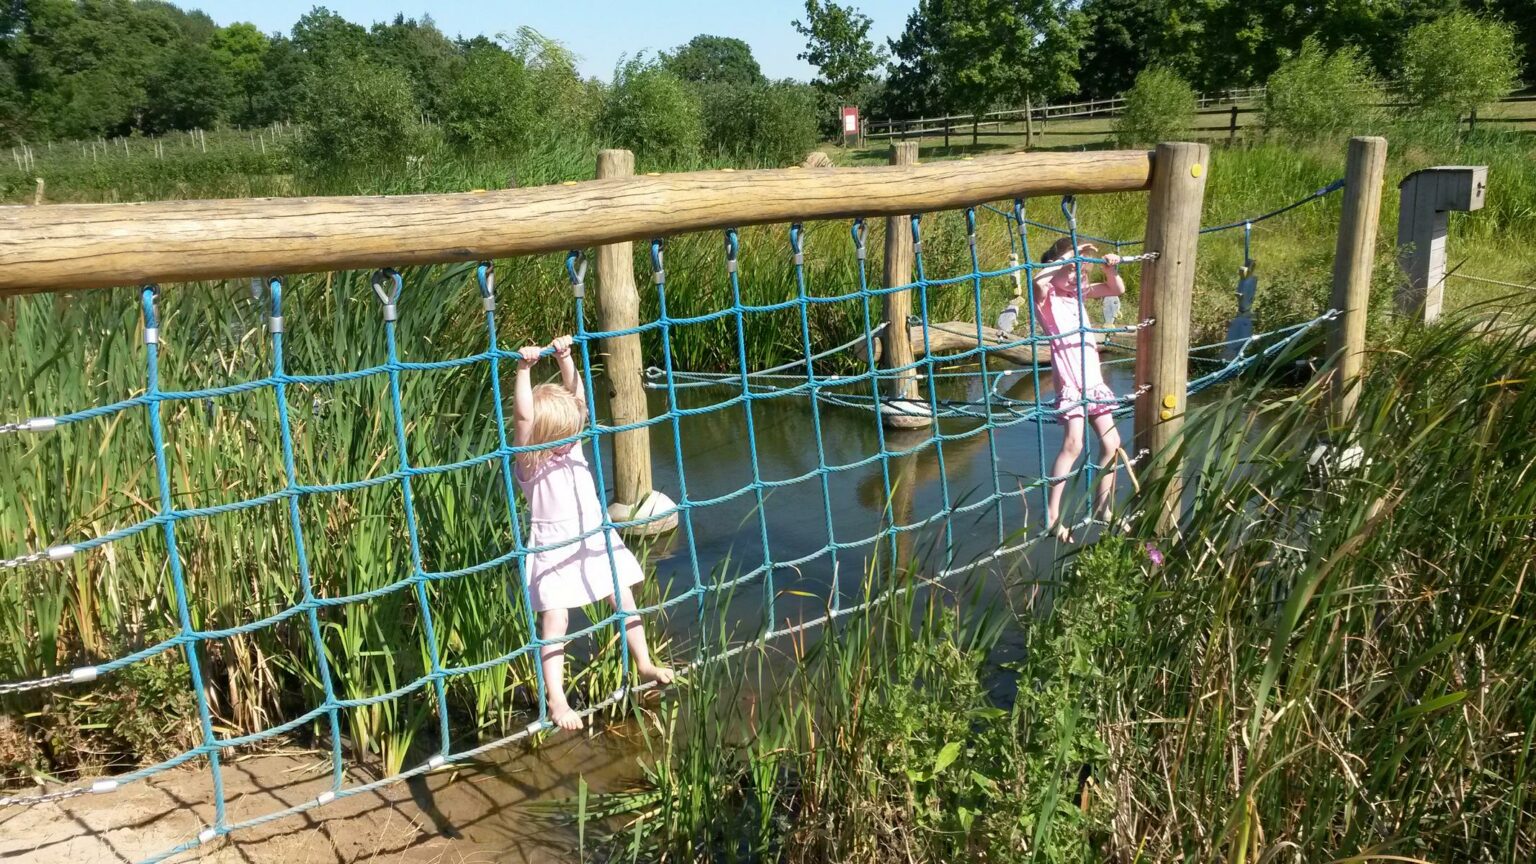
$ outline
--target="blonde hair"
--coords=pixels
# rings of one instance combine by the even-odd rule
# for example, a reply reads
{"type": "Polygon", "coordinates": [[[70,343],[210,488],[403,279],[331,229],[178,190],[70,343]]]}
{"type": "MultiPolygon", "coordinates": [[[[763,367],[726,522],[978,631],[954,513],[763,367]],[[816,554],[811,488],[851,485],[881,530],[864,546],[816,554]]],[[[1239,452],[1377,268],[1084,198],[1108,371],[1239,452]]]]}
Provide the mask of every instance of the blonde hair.
{"type": "MultiPolygon", "coordinates": [[[[528,445],[539,445],[574,437],[580,430],[583,422],[583,405],[571,391],[559,384],[545,383],[532,388],[534,414],[528,445]]],[[[536,467],[555,455],[557,448],[549,448],[522,454],[523,458],[530,467],[536,467]]]]}

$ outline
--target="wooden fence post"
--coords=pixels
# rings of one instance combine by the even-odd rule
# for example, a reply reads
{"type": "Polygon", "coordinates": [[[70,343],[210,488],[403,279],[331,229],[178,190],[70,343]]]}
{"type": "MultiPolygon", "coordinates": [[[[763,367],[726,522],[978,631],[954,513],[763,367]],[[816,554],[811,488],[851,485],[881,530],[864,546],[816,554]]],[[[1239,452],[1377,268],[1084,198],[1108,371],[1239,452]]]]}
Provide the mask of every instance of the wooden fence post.
{"type": "MultiPolygon", "coordinates": [[[[648,426],[613,434],[614,496],[609,508],[610,519],[623,522],[674,509],[674,504],[664,495],[653,490],[648,426]]],[[[627,330],[639,325],[639,297],[634,276],[633,243],[627,242],[599,246],[596,261],[601,328],[607,331],[627,330]]],[[[605,340],[609,413],[614,426],[641,422],[649,416],[642,378],[643,372],[640,334],[631,334],[605,340]]],[[[597,178],[631,177],[634,173],[634,153],[620,149],[608,149],[598,153],[597,178]]],[[[644,535],[663,533],[678,525],[676,512],[664,519],[625,529],[627,534],[644,535]]]]}
{"type": "Polygon", "coordinates": [[[1337,428],[1347,427],[1353,418],[1358,397],[1358,385],[1364,357],[1369,292],[1373,272],[1388,143],[1382,137],[1354,137],[1349,142],[1345,180],[1346,184],[1333,270],[1332,305],[1341,315],[1331,323],[1328,349],[1331,362],[1329,385],[1332,425],[1337,428]]]}
{"type": "MultiPolygon", "coordinates": [[[[885,369],[904,369],[896,373],[888,383],[889,400],[881,407],[885,424],[892,428],[923,428],[933,423],[927,407],[919,400],[916,369],[905,369],[913,364],[914,358],[907,321],[911,308],[911,291],[893,291],[883,296],[883,309],[882,358],[885,369]]],[[[912,283],[915,258],[910,218],[906,216],[887,217],[885,231],[884,286],[888,288],[912,283]]],[[[915,165],[918,161],[918,142],[899,142],[892,145],[889,163],[893,165],[915,165]]]]}
{"type": "Polygon", "coordinates": [[[1236,141],[1238,129],[1239,108],[1234,104],[1230,110],[1229,130],[1228,147],[1234,146],[1236,141]]]}
{"type": "Polygon", "coordinates": [[[1138,332],[1135,378],[1138,389],[1145,388],[1136,399],[1134,446],[1136,451],[1147,450],[1151,457],[1145,472],[1150,481],[1166,473],[1168,481],[1157,524],[1161,532],[1175,526],[1181,503],[1182,484],[1174,454],[1186,409],[1191,303],[1209,146],[1195,143],[1163,143],[1155,149],[1145,249],[1159,256],[1141,265],[1140,318],[1154,323],[1138,332]]]}

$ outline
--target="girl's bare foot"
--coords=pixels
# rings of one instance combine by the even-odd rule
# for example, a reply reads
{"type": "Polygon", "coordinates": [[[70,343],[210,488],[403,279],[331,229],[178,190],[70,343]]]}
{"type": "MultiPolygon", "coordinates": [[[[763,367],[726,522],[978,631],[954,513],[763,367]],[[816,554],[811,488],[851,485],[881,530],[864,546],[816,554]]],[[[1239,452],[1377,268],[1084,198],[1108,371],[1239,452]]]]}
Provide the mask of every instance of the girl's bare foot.
{"type": "Polygon", "coordinates": [[[637,667],[638,674],[645,682],[653,682],[663,685],[671,684],[676,676],[671,668],[653,665],[637,667]]]}
{"type": "Polygon", "coordinates": [[[549,700],[549,711],[550,721],[558,727],[568,731],[574,731],[583,728],[583,718],[563,701],[549,700]]]}

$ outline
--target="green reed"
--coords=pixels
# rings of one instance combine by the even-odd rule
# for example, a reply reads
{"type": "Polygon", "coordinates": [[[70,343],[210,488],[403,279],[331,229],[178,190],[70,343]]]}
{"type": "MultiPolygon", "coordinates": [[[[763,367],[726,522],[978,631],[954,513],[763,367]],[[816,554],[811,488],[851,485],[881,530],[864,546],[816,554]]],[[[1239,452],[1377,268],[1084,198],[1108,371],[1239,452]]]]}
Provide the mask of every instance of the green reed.
{"type": "MultiPolygon", "coordinates": [[[[659,710],[644,780],[634,789],[597,796],[582,814],[603,860],[676,861],[1421,861],[1526,861],[1536,852],[1536,785],[1531,772],[1536,729],[1536,614],[1529,583],[1536,561],[1536,358],[1529,350],[1536,319],[1526,313],[1490,337],[1487,308],[1432,329],[1401,334],[1396,349],[1374,356],[1355,426],[1323,429],[1324,392],[1315,386],[1277,395],[1263,378],[1236,388],[1193,415],[1182,443],[1196,490],[1173,537],[1108,537],[1061,560],[1059,572],[1015,574],[1024,651],[1006,649],[983,605],[942,594],[909,595],[832,630],[697,676],[679,704],[659,710]],[[1329,456],[1312,459],[1319,441],[1332,441],[1329,456]]],[[[1125,504],[1134,513],[1161,499],[1155,482],[1125,504]]]]}

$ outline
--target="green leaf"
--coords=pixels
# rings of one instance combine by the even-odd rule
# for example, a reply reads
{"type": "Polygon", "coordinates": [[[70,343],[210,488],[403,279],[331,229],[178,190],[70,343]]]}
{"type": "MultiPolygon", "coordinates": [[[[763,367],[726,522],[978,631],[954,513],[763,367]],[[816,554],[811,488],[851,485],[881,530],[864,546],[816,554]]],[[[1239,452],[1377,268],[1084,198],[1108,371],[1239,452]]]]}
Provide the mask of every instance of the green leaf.
{"type": "Polygon", "coordinates": [[[959,756],[963,745],[960,741],[948,742],[940,751],[936,759],[932,773],[936,775],[955,762],[959,756]]]}

